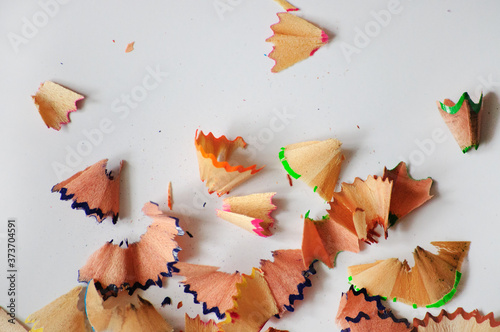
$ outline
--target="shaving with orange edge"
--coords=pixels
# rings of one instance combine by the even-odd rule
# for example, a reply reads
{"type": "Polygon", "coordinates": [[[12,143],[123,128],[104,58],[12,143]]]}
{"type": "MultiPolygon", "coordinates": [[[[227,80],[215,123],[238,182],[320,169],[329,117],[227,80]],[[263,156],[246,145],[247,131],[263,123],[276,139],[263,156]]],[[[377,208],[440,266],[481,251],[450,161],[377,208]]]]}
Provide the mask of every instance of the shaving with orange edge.
{"type": "Polygon", "coordinates": [[[198,161],[201,180],[206,183],[209,193],[217,192],[218,197],[226,194],[235,187],[246,181],[262,169],[254,165],[247,167],[239,165],[231,166],[228,161],[234,151],[238,148],[246,148],[246,143],[241,136],[231,141],[224,136],[217,138],[210,132],[207,136],[201,131],[197,130],[195,136],[195,145],[197,152],[198,161]]]}

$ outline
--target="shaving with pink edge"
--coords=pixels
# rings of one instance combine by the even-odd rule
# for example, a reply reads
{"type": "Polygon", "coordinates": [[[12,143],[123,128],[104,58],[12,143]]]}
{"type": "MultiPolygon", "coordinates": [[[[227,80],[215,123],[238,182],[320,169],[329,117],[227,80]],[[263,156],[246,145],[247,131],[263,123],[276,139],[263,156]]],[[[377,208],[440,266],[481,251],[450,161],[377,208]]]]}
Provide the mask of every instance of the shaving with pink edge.
{"type": "Polygon", "coordinates": [[[265,41],[274,43],[273,49],[268,56],[276,62],[271,71],[275,73],[279,72],[295,64],[312,56],[319,48],[327,43],[329,39],[326,33],[311,23],[305,20],[287,12],[277,13],[279,19],[278,23],[271,25],[274,34],[265,41]]]}
{"type": "Polygon", "coordinates": [[[70,122],[69,113],[73,112],[77,110],[76,102],[83,99],[85,97],[51,81],[47,81],[41,84],[36,94],[32,96],[34,102],[43,120],[48,128],[52,128],[58,131],[61,129],[61,125],[66,124],[70,122]]]}
{"type": "Polygon", "coordinates": [[[271,212],[275,210],[276,206],[271,202],[276,193],[272,193],[261,193],[244,196],[226,198],[223,202],[222,210],[217,210],[217,216],[236,225],[262,237],[268,237],[272,235],[270,228],[272,228],[274,224],[274,220],[271,216],[271,212]]]}
{"type": "Polygon", "coordinates": [[[263,220],[259,219],[255,219],[251,221],[251,222],[254,227],[253,231],[262,237],[267,237],[271,235],[266,235],[271,232],[270,231],[269,228],[273,227],[274,224],[266,224],[263,220]]]}

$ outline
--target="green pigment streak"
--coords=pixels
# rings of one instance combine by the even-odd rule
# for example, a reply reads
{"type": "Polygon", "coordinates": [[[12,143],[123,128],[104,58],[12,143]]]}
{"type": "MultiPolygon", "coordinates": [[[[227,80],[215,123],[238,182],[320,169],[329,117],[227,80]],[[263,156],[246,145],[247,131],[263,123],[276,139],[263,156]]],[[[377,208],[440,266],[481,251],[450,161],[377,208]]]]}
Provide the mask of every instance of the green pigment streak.
{"type": "Polygon", "coordinates": [[[354,284],[352,284],[352,278],[353,280],[352,276],[349,276],[348,279],[348,283],[351,284],[356,291],[360,291],[362,289],[358,287],[354,284]]]}
{"type": "Polygon", "coordinates": [[[381,299],[385,301],[387,300],[387,297],[381,296],[380,297],[381,299]]]}
{"type": "Polygon", "coordinates": [[[319,186],[315,186],[313,190],[315,193],[317,191],[318,187],[319,186]]]}
{"type": "Polygon", "coordinates": [[[471,148],[475,148],[475,150],[477,150],[479,145],[480,144],[475,144],[477,145],[473,145],[465,147],[462,151],[464,153],[468,152],[471,148]]]}
{"type": "Polygon", "coordinates": [[[336,266],[336,262],[338,255],[343,251],[338,251],[335,256],[334,260],[333,261],[333,266],[335,267],[336,266]]]}
{"type": "Polygon", "coordinates": [[[417,307],[417,304],[413,304],[413,308],[416,309],[417,309],[418,305],[417,307]]]}
{"type": "Polygon", "coordinates": [[[435,303],[426,306],[426,308],[434,308],[439,307],[450,301],[451,299],[455,294],[457,290],[457,287],[461,279],[462,273],[457,270],[456,272],[455,281],[454,285],[451,291],[445,295],[442,299],[435,303]]]}
{"type": "Polygon", "coordinates": [[[329,215],[328,214],[323,216],[322,215],[322,220],[326,220],[329,219],[329,215]]]}
{"type": "Polygon", "coordinates": [[[397,302],[397,300],[395,296],[393,299],[393,302],[397,302]]]}
{"type": "Polygon", "coordinates": [[[464,92],[458,102],[453,106],[447,106],[440,102],[441,109],[446,112],[450,114],[454,114],[457,113],[462,106],[464,100],[468,100],[471,110],[477,114],[478,114],[481,108],[482,101],[483,97],[483,94],[481,94],[480,99],[478,103],[474,103],[467,92],[464,92]]]}
{"type": "Polygon", "coordinates": [[[308,210],[305,215],[305,219],[311,219],[309,217],[310,211],[311,210],[308,210]]]}
{"type": "Polygon", "coordinates": [[[283,166],[289,175],[296,179],[300,178],[301,175],[296,173],[290,166],[288,162],[285,158],[285,149],[286,148],[282,147],[280,152],[279,153],[279,158],[283,166]]]}

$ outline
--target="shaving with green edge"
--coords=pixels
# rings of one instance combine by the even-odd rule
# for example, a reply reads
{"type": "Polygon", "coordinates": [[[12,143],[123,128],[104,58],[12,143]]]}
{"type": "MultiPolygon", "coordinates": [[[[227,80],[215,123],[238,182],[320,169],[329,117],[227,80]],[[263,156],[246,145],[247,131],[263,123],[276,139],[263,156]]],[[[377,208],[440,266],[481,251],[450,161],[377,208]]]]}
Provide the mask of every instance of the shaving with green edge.
{"type": "Polygon", "coordinates": [[[483,96],[482,92],[478,103],[474,103],[467,92],[464,92],[457,103],[453,106],[447,106],[440,102],[441,108],[441,109],[449,114],[454,114],[458,112],[462,106],[464,101],[467,100],[470,106],[471,110],[477,114],[478,114],[480,110],[482,105],[483,96]]]}
{"type": "Polygon", "coordinates": [[[369,294],[392,298],[394,302],[396,301],[419,307],[434,308],[439,307],[450,301],[455,294],[462,275],[460,271],[461,265],[469,250],[470,242],[466,241],[437,241],[430,243],[437,248],[439,253],[435,254],[417,246],[413,254],[415,261],[415,268],[410,268],[406,262],[402,262],[396,258],[391,258],[384,260],[379,260],[374,263],[363,264],[348,267],[349,279],[350,283],[361,288],[366,288],[369,294]]]}
{"type": "Polygon", "coordinates": [[[426,308],[434,308],[439,307],[443,305],[451,300],[455,294],[457,290],[457,287],[461,279],[462,274],[461,272],[457,270],[456,272],[454,285],[451,291],[444,296],[441,300],[434,303],[426,306],[426,308]]]}
{"type": "Polygon", "coordinates": [[[290,166],[288,162],[285,157],[285,147],[282,147],[279,153],[279,157],[282,164],[285,169],[289,175],[296,179],[298,179],[302,176],[301,175],[296,173],[290,166]]]}
{"type": "Polygon", "coordinates": [[[442,102],[436,102],[441,115],[458,144],[462,152],[465,153],[473,148],[478,149],[480,137],[480,128],[482,103],[483,99],[483,94],[481,94],[478,102],[474,103],[467,92],[464,92],[457,103],[453,104],[451,100],[447,99],[442,102]]]}

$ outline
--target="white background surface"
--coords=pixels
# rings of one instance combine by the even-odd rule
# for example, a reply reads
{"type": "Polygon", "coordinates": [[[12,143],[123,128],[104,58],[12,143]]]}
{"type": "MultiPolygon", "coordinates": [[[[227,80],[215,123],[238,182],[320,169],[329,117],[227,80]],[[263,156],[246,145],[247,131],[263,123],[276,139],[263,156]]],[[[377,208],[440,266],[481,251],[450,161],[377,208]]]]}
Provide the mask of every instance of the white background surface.
{"type": "MultiPolygon", "coordinates": [[[[500,248],[498,204],[500,135],[495,132],[498,125],[500,66],[499,3],[495,1],[400,1],[398,13],[349,58],[342,53],[342,45],[355,45],[357,29],[378,25],[371,12],[387,9],[389,1],[293,1],[301,10],[296,14],[325,29],[331,40],[312,57],[280,73],[270,73],[274,62],[266,56],[273,47],[264,40],[273,34],[269,26],[277,21],[278,5],[270,0],[227,1],[233,9],[218,14],[214,0],[162,1],[74,1],[59,5],[58,11],[16,50],[7,37],[16,34],[22,37],[22,26],[43,10],[37,1],[3,1],[0,5],[1,48],[0,149],[0,234],[5,234],[7,218],[17,218],[17,315],[21,320],[77,285],[77,271],[105,241],[137,240],[151,222],[140,213],[144,203],[153,200],[166,210],[167,183],[172,180],[174,195],[174,215],[182,217],[182,226],[195,236],[179,240],[183,250],[181,257],[189,262],[220,266],[223,271],[249,273],[261,258],[270,259],[272,249],[300,248],[303,222],[300,216],[310,209],[312,218],[324,215],[327,204],[299,179],[291,188],[277,157],[280,147],[292,143],[333,137],[342,140],[346,158],[340,180],[350,182],[357,176],[364,179],[370,174],[381,174],[385,165],[392,169],[401,160],[409,161],[411,174],[416,178],[433,177],[435,198],[403,219],[378,245],[364,246],[359,254],[341,253],[333,271],[317,263],[318,274],[295,311],[278,320],[272,319],[267,326],[294,331],[339,331],[333,322],[342,291],[348,290],[346,266],[394,257],[410,260],[416,244],[431,250],[430,240],[472,240],[457,294],[444,308],[453,311],[457,306],[500,314],[497,254],[500,248]],[[215,209],[220,207],[223,199],[208,195],[199,175],[193,140],[196,128],[233,138],[239,135],[247,140],[250,152],[260,148],[252,162],[267,166],[255,177],[232,192],[236,195],[277,190],[276,235],[264,240],[215,217],[215,209]],[[100,225],[49,191],[53,185],[105,157],[113,169],[122,158],[127,162],[122,173],[121,219],[115,227],[108,219],[100,225]],[[485,94],[481,148],[463,155],[439,115],[434,101],[450,98],[456,101],[465,90],[477,101],[481,89],[485,94]],[[46,128],[31,99],[41,82],[52,80],[86,96],[78,111],[71,114],[71,122],[59,132],[46,128]],[[149,67],[169,74],[136,108],[115,112],[122,95],[131,93],[148,74],[149,67]],[[68,151],[80,149],[86,133],[98,127],[104,117],[111,121],[113,130],[71,166],[66,163],[68,151]],[[280,130],[270,131],[277,112],[294,116],[280,130]],[[444,143],[430,143],[435,131],[444,133],[444,143]],[[53,167],[59,163],[72,169],[58,176],[53,167]],[[126,44],[135,40],[135,51],[125,54],[126,44]]],[[[163,290],[152,286],[144,295],[178,331],[183,328],[184,311],[193,316],[202,310],[173,278],[163,290]],[[174,305],[158,308],[165,295],[171,297],[174,305]],[[176,302],[183,301],[184,306],[177,311],[176,302]]],[[[6,306],[6,237],[0,237],[2,252],[0,256],[0,305],[6,306]]],[[[425,310],[390,303],[399,317],[423,317],[425,310]]]]}

